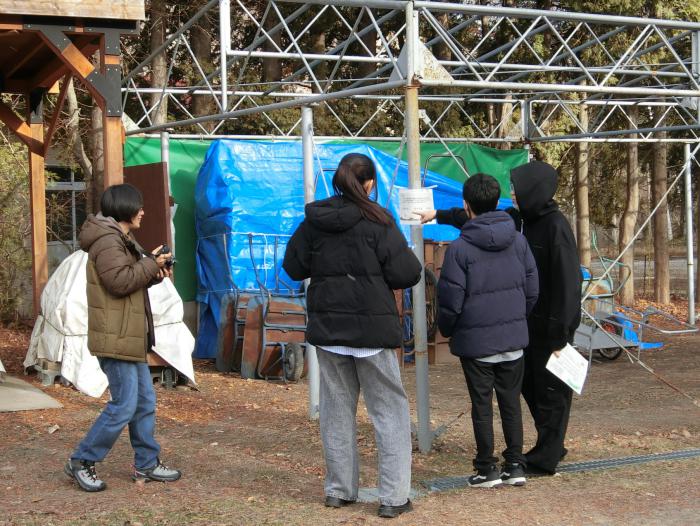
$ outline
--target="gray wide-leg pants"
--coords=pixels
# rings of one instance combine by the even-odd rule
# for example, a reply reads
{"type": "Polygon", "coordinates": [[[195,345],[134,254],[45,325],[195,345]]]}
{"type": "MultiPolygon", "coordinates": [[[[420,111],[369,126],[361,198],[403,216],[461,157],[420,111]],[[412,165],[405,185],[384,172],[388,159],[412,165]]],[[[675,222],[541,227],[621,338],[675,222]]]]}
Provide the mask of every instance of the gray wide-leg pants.
{"type": "Polygon", "coordinates": [[[359,463],[356,430],[356,411],[361,387],[368,412],[374,426],[378,453],[378,466],[379,470],[378,493],[381,504],[395,506],[403,505],[408,499],[411,480],[411,461],[412,449],[408,400],[401,382],[398,360],[393,350],[384,350],[372,357],[360,358],[331,353],[318,348],[318,357],[320,372],[320,428],[326,464],[325,495],[355,501],[358,495],[359,477],[359,463]]]}

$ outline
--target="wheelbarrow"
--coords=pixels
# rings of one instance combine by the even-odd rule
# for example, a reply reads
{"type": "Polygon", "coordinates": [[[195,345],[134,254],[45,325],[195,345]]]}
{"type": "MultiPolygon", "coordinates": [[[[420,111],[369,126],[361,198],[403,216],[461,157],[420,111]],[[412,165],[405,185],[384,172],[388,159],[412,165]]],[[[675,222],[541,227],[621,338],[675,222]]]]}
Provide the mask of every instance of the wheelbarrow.
{"type": "MultiPolygon", "coordinates": [[[[261,378],[267,380],[281,380],[287,382],[296,382],[305,374],[305,359],[307,314],[304,290],[298,291],[281,279],[278,264],[278,252],[280,236],[272,236],[274,244],[273,263],[275,285],[272,291],[261,278],[254,256],[253,234],[248,234],[249,250],[258,288],[257,293],[250,296],[247,301],[245,311],[244,333],[242,339],[240,363],[240,371],[242,378],[261,378]]],[[[241,308],[235,308],[235,316],[240,316],[241,308]]]]}

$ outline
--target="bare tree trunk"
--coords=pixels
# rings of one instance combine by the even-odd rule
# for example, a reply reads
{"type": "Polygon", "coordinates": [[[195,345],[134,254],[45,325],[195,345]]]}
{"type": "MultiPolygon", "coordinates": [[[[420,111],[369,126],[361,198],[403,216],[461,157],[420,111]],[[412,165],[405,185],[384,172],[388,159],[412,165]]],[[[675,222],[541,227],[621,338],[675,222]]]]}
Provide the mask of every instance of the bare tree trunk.
{"type": "MultiPolygon", "coordinates": [[[[511,128],[513,124],[513,102],[506,102],[514,99],[509,93],[505,98],[503,103],[499,105],[501,110],[498,127],[497,137],[504,138],[510,135],[511,128]]],[[[498,144],[499,148],[505,150],[510,149],[510,144],[504,141],[498,144]]]]}
{"type": "MultiPolygon", "coordinates": [[[[276,58],[265,58],[262,63],[263,67],[263,81],[268,83],[279,81],[282,77],[280,60],[276,58]]],[[[278,32],[270,36],[271,40],[266,38],[264,45],[264,51],[269,52],[275,52],[277,49],[274,44],[281,45],[281,39],[282,31],[278,32]]],[[[280,22],[274,10],[270,10],[264,24],[265,31],[268,31],[280,22]]]]}
{"type": "MultiPolygon", "coordinates": [[[[640,182],[638,156],[638,142],[629,142],[627,148],[627,199],[621,222],[619,236],[619,250],[622,251],[632,240],[638,217],[640,197],[640,182]]],[[[620,301],[625,305],[633,305],[635,300],[634,271],[634,245],[622,255],[621,263],[630,269],[621,268],[619,277],[621,281],[628,278],[621,291],[620,301]]],[[[637,118],[637,108],[631,108],[629,114],[630,119],[636,126],[637,118]]]]}
{"type": "MultiPolygon", "coordinates": [[[[201,18],[199,23],[192,27],[192,51],[206,76],[213,71],[211,25],[209,18],[205,16],[201,18]]],[[[194,116],[202,116],[214,113],[214,108],[213,97],[210,95],[196,95],[193,97],[192,108],[194,116]]],[[[210,131],[215,127],[214,121],[201,124],[210,131]]]]}
{"type": "MultiPolygon", "coordinates": [[[[537,0],[536,9],[543,10],[551,10],[553,6],[553,0],[537,0]]],[[[546,31],[544,34],[544,49],[550,49],[552,44],[552,36],[553,36],[551,31],[546,31]]]]}
{"type": "MultiPolygon", "coordinates": [[[[372,29],[362,36],[361,40],[370,51],[376,54],[377,42],[377,34],[376,30],[372,29]]],[[[368,63],[360,63],[358,67],[358,73],[360,78],[369,76],[377,70],[377,63],[366,62],[368,63]]],[[[361,54],[365,55],[366,51],[363,49],[361,54]]]]}
{"type": "MultiPolygon", "coordinates": [[[[452,53],[448,45],[444,42],[439,42],[435,47],[435,55],[438,60],[452,60],[452,53]]],[[[443,12],[437,16],[437,19],[440,24],[446,31],[449,30],[449,16],[450,16],[448,12],[443,12]]],[[[449,1],[447,0],[441,0],[444,1],[449,1]]]]}
{"type": "MultiPolygon", "coordinates": [[[[326,36],[325,32],[317,32],[311,34],[312,46],[312,53],[325,54],[326,50],[326,36]]],[[[323,86],[323,80],[326,80],[328,76],[328,63],[321,61],[314,69],[314,74],[319,83],[323,86]]],[[[315,93],[319,91],[317,86],[313,83],[313,79],[309,79],[312,83],[312,91],[315,93]]]]}
{"type": "MultiPolygon", "coordinates": [[[[576,205],[576,219],[577,241],[579,256],[582,265],[590,268],[591,260],[590,216],[589,199],[589,145],[586,141],[577,143],[576,180],[575,205],[576,205]]],[[[580,109],[580,119],[582,127],[586,130],[588,129],[588,109],[585,104],[581,104],[580,109]]]]}
{"type": "MultiPolygon", "coordinates": [[[[669,260],[667,202],[665,199],[653,217],[654,253],[654,293],[655,301],[664,304],[670,303],[670,283],[669,260]]],[[[652,188],[653,206],[657,206],[667,189],[667,144],[659,142],[653,144],[652,177],[652,188]]],[[[654,135],[659,138],[666,138],[666,132],[659,132],[654,135]]]]}
{"type": "Polygon", "coordinates": [[[69,116],[66,122],[66,127],[74,159],[80,167],[84,175],[86,181],[92,178],[92,163],[88,154],[85,149],[80,132],[80,113],[74,86],[73,78],[70,78],[66,93],[66,108],[69,116]]]}
{"type": "Polygon", "coordinates": [[[488,132],[489,137],[494,133],[496,124],[496,109],[494,103],[487,103],[487,114],[488,132]]]}
{"type": "Polygon", "coordinates": [[[88,190],[87,201],[92,204],[92,210],[95,211],[99,210],[99,204],[103,188],[104,164],[103,120],[102,116],[102,112],[98,105],[94,103],[92,108],[91,117],[90,147],[92,159],[92,177],[90,181],[86,181],[88,190]]]}
{"type": "MultiPolygon", "coordinates": [[[[698,303],[699,297],[698,290],[700,286],[700,215],[700,186],[696,185],[695,191],[697,200],[696,209],[697,211],[695,221],[695,238],[694,236],[696,247],[696,267],[695,290],[696,303],[698,303]]],[[[690,166],[695,166],[694,161],[690,166]]]]}
{"type": "MultiPolygon", "coordinates": [[[[165,40],[165,36],[167,13],[166,0],[151,0],[151,34],[150,45],[151,52],[161,45],[165,40]]],[[[167,68],[165,50],[154,57],[152,63],[152,72],[151,87],[158,88],[164,88],[167,82],[167,68]]],[[[164,124],[167,120],[167,115],[168,101],[167,96],[163,96],[161,101],[161,92],[151,94],[150,101],[150,107],[159,106],[151,112],[151,120],[153,124],[164,124]]]]}

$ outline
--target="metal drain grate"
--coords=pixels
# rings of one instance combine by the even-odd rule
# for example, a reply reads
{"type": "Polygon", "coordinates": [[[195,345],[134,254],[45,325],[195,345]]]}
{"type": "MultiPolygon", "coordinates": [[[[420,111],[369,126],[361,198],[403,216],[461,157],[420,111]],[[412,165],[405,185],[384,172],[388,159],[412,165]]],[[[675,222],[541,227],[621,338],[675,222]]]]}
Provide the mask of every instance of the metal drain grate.
{"type": "Polygon", "coordinates": [[[641,464],[655,461],[676,460],[698,457],[700,456],[700,449],[693,449],[689,450],[684,450],[662,453],[607,459],[562,464],[557,471],[569,473],[613,468],[634,464],[641,464]]]}
{"type": "MultiPolygon", "coordinates": [[[[558,473],[571,473],[614,468],[657,461],[679,460],[697,457],[700,457],[700,448],[662,453],[587,461],[561,464],[558,469],[558,473]]],[[[438,492],[461,488],[468,486],[468,475],[466,476],[449,477],[426,480],[421,483],[430,492],[438,492]]]]}

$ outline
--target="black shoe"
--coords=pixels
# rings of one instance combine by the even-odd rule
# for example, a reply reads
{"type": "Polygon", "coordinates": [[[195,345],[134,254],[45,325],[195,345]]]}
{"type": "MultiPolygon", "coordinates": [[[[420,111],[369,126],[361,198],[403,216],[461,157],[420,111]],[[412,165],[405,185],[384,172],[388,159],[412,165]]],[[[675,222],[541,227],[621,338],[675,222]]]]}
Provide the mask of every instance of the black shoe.
{"type": "Polygon", "coordinates": [[[96,492],[104,490],[107,484],[97,477],[94,462],[89,461],[69,459],[64,467],[64,471],[69,477],[73,478],[84,491],[91,492],[96,492]]]}
{"type": "Polygon", "coordinates": [[[499,472],[494,465],[490,468],[485,470],[477,470],[477,473],[468,478],[468,485],[471,487],[492,488],[501,486],[503,482],[499,472]]]}
{"type": "Polygon", "coordinates": [[[526,478],[524,468],[518,463],[512,463],[508,464],[504,464],[503,468],[500,474],[500,478],[504,484],[515,486],[524,486],[526,483],[526,478]]]}
{"type": "Polygon", "coordinates": [[[405,504],[396,506],[386,505],[383,504],[379,506],[378,513],[378,517],[389,518],[394,518],[413,509],[411,501],[407,500],[405,504]]]}
{"type": "Polygon", "coordinates": [[[352,504],[356,501],[352,500],[348,500],[337,497],[331,496],[325,496],[325,507],[339,508],[347,506],[352,504]]]}
{"type": "Polygon", "coordinates": [[[552,476],[557,472],[553,471],[548,471],[538,467],[534,465],[528,464],[524,469],[525,473],[529,476],[533,477],[552,476]]]}

